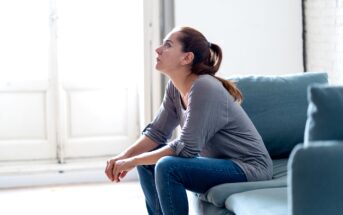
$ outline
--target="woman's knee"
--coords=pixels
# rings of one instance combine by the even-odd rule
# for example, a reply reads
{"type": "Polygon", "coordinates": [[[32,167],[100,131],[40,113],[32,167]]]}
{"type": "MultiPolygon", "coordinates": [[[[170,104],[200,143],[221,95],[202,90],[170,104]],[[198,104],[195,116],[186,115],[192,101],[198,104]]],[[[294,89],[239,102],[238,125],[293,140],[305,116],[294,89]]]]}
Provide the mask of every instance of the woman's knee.
{"type": "Polygon", "coordinates": [[[167,156],[160,158],[157,162],[155,167],[155,171],[157,174],[161,174],[166,173],[172,171],[173,167],[175,167],[175,164],[177,157],[171,156],[167,156]]]}

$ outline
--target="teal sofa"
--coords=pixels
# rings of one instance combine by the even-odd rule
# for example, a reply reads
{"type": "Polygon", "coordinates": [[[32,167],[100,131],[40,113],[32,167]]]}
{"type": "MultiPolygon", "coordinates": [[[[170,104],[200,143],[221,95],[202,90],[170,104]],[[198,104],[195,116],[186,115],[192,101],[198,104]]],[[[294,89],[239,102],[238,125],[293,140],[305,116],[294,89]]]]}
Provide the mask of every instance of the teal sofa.
{"type": "Polygon", "coordinates": [[[341,202],[343,198],[343,168],[339,165],[343,165],[343,106],[343,87],[334,87],[328,86],[328,78],[326,73],[306,73],[278,76],[254,76],[230,78],[234,80],[243,93],[244,97],[242,105],[260,133],[273,160],[273,180],[250,182],[221,184],[212,188],[204,194],[194,194],[192,202],[196,214],[215,215],[225,214],[230,215],[309,215],[343,214],[343,208],[341,202]]]}

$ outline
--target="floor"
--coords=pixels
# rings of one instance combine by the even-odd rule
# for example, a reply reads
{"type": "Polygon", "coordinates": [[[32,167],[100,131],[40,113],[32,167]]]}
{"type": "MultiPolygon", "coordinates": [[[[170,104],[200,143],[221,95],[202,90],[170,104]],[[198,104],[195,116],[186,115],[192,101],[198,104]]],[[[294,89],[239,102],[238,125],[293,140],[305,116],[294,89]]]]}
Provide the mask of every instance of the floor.
{"type": "Polygon", "coordinates": [[[105,183],[101,184],[87,184],[81,185],[59,186],[50,187],[30,188],[14,189],[0,190],[0,215],[46,215],[106,215],[113,214],[111,215],[123,214],[128,215],[133,214],[142,215],[147,214],[145,208],[144,197],[138,182],[123,182],[118,184],[105,183]]]}
{"type": "Polygon", "coordinates": [[[0,190],[0,214],[4,215],[88,215],[146,215],[147,213],[145,208],[144,197],[138,182],[122,182],[118,184],[107,183],[74,185],[32,188],[8,189],[0,190]]]}

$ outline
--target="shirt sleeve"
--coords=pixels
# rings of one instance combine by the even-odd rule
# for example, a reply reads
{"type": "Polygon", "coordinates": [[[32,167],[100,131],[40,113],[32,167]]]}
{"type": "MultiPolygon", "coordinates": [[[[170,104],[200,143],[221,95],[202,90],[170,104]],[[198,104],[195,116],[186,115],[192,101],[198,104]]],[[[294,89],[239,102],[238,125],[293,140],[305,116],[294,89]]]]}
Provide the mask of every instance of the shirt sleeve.
{"type": "Polygon", "coordinates": [[[142,134],[148,137],[158,144],[166,144],[167,140],[171,137],[173,131],[179,123],[179,119],[176,108],[175,103],[175,89],[171,81],[169,81],[166,88],[163,101],[160,107],[159,111],[157,115],[151,123],[146,126],[142,132],[142,134]]]}
{"type": "Polygon", "coordinates": [[[223,91],[221,84],[210,82],[205,79],[201,80],[198,80],[193,86],[189,95],[187,114],[185,122],[182,128],[180,137],[170,143],[170,147],[174,150],[176,155],[183,157],[194,157],[198,156],[203,147],[208,140],[223,127],[227,121],[228,113],[228,94],[225,89],[223,91]]]}

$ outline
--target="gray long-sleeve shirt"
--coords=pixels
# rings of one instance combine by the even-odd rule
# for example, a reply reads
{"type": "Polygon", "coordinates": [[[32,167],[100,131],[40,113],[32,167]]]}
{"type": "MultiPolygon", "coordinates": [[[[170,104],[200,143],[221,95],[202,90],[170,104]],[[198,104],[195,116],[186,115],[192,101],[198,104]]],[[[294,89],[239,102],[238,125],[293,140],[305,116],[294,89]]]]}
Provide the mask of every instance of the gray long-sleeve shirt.
{"type": "Polygon", "coordinates": [[[241,106],[234,101],[233,97],[229,94],[220,81],[209,75],[202,75],[193,82],[188,98],[188,106],[186,110],[182,106],[180,94],[171,81],[168,82],[163,101],[158,114],[154,120],[143,130],[143,134],[147,136],[159,144],[166,144],[167,140],[171,137],[173,131],[179,124],[181,127],[181,132],[180,137],[169,143],[168,143],[178,156],[187,157],[201,156],[226,159],[230,159],[240,166],[246,175],[248,181],[266,180],[272,178],[272,162],[261,137],[251,121],[241,106]]]}

